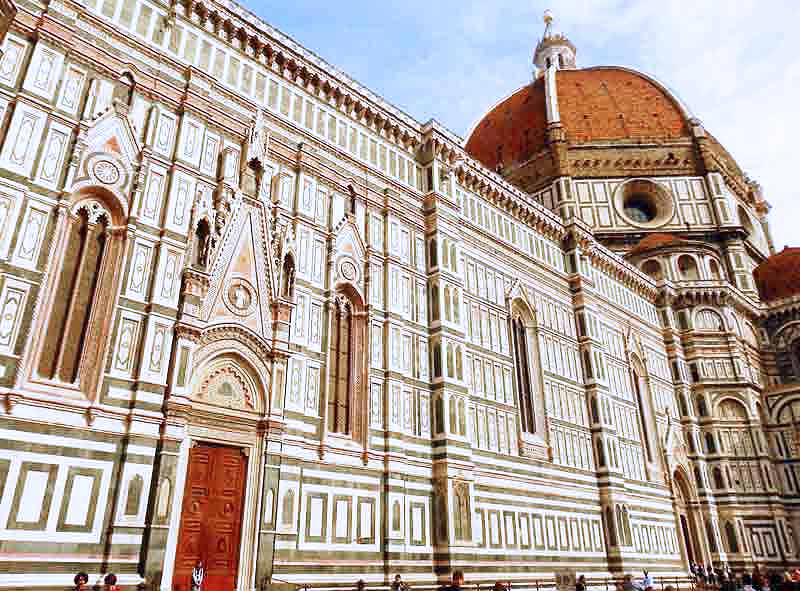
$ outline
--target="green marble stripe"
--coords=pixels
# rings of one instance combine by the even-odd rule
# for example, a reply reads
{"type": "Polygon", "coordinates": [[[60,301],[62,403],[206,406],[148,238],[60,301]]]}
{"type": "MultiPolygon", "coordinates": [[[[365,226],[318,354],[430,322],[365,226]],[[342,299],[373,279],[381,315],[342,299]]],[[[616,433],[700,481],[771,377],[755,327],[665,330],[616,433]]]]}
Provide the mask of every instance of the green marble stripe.
{"type": "MultiPolygon", "coordinates": [[[[519,488],[515,487],[512,483],[504,486],[495,486],[488,484],[476,483],[475,488],[475,494],[484,493],[512,494],[534,498],[541,498],[543,492],[541,487],[532,488],[526,483],[519,483],[519,488]]],[[[589,503],[593,502],[599,505],[599,492],[596,498],[581,499],[577,499],[560,495],[550,495],[550,498],[555,498],[568,500],[574,502],[584,502],[589,503]]],[[[591,491],[596,493],[599,491],[593,490],[591,491]]]]}
{"type": "Polygon", "coordinates": [[[132,391],[137,390],[162,395],[166,393],[166,387],[162,385],[143,382],[136,380],[113,377],[108,376],[104,380],[103,392],[105,392],[108,387],[112,386],[132,391]]]}
{"type": "MultiPolygon", "coordinates": [[[[25,442],[10,440],[0,439],[0,449],[7,449],[16,452],[26,452],[61,457],[66,457],[106,461],[115,461],[119,459],[120,451],[110,452],[106,452],[69,447],[65,447],[25,442]]],[[[130,454],[126,456],[126,463],[131,463],[144,464],[148,465],[153,463],[153,457],[130,454]]]]}
{"type": "Polygon", "coordinates": [[[138,570],[138,563],[117,562],[113,557],[107,561],[101,558],[97,559],[86,559],[63,562],[24,562],[7,561],[0,562],[0,573],[6,574],[25,573],[54,574],[61,573],[73,575],[77,572],[97,570],[101,564],[107,572],[113,572],[117,574],[136,574],[138,570]]]}
{"type": "Polygon", "coordinates": [[[103,405],[128,410],[134,409],[152,412],[160,412],[163,406],[160,404],[156,404],[148,402],[140,401],[123,400],[109,397],[107,393],[102,395],[100,401],[103,405]]]}
{"type": "MultiPolygon", "coordinates": [[[[553,505],[548,503],[547,500],[558,501],[562,501],[569,500],[564,497],[557,495],[549,495],[541,492],[535,497],[531,497],[531,502],[518,501],[512,500],[489,498],[476,494],[474,498],[476,504],[490,505],[501,505],[509,507],[517,507],[529,511],[533,511],[537,509],[546,510],[553,510],[553,505]]],[[[599,507],[587,506],[578,508],[567,508],[559,507],[557,511],[561,512],[584,516],[601,516],[601,511],[599,507]]]]}
{"type": "MultiPolygon", "coordinates": [[[[90,441],[108,443],[115,443],[123,436],[119,435],[98,432],[87,429],[30,422],[5,416],[0,416],[0,424],[5,423],[4,428],[31,433],[53,435],[69,438],[79,441],[90,441]]],[[[149,445],[154,446],[157,439],[140,436],[131,436],[131,442],[135,438],[139,441],[141,445],[149,445]]]]}
{"type": "Polygon", "coordinates": [[[343,479],[326,479],[315,477],[309,477],[304,474],[302,480],[303,484],[309,484],[321,486],[329,486],[334,488],[343,487],[350,489],[372,491],[378,491],[381,487],[381,483],[377,481],[374,485],[372,484],[348,481],[343,479]]]}
{"type": "MultiPolygon", "coordinates": [[[[36,554],[51,555],[57,557],[61,555],[82,555],[87,560],[92,560],[92,557],[102,556],[108,547],[103,541],[96,543],[86,543],[47,541],[29,541],[5,540],[0,545],[0,554],[36,554]]],[[[140,544],[111,544],[112,557],[122,555],[135,557],[140,552],[140,544]]],[[[115,527],[114,532],[121,533],[119,528],[115,527]]],[[[0,564],[5,564],[1,560],[0,564]]]]}

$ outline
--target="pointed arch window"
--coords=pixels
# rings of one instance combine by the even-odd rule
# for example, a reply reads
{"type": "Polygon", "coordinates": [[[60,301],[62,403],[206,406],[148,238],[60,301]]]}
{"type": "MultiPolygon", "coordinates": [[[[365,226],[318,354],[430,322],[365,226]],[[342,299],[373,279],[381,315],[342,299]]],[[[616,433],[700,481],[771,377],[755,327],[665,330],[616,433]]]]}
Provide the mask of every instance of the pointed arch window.
{"type": "Polygon", "coordinates": [[[525,432],[532,433],[536,432],[533,380],[533,376],[530,365],[530,353],[528,347],[529,339],[528,330],[520,315],[516,315],[512,321],[514,348],[514,357],[519,397],[520,416],[522,427],[525,432]]]}
{"type": "Polygon", "coordinates": [[[328,410],[329,414],[328,427],[330,432],[342,434],[349,434],[351,429],[351,392],[353,373],[352,345],[353,331],[353,311],[351,302],[347,298],[339,297],[334,302],[329,360],[331,367],[331,379],[328,400],[328,410]]]}
{"type": "Polygon", "coordinates": [[[105,342],[102,338],[116,288],[117,269],[125,235],[112,227],[112,213],[98,197],[77,202],[60,228],[63,247],[61,258],[56,263],[55,284],[44,330],[42,344],[36,367],[39,377],[79,386],[88,391],[98,376],[92,375],[92,380],[84,379],[102,355],[105,342]]]}
{"type": "Polygon", "coordinates": [[[365,362],[364,347],[366,324],[363,304],[358,293],[345,286],[336,294],[331,303],[327,362],[329,366],[328,373],[329,378],[327,393],[327,432],[359,438],[364,434],[364,424],[362,414],[359,409],[366,406],[364,398],[365,394],[361,372],[365,362]]]}
{"type": "Polygon", "coordinates": [[[653,447],[654,447],[652,439],[654,435],[655,427],[653,412],[650,406],[649,399],[645,397],[649,395],[648,387],[644,376],[645,374],[642,363],[637,359],[636,363],[632,364],[633,372],[633,382],[639,413],[643,444],[646,454],[646,458],[648,462],[653,462],[654,458],[653,447]]]}

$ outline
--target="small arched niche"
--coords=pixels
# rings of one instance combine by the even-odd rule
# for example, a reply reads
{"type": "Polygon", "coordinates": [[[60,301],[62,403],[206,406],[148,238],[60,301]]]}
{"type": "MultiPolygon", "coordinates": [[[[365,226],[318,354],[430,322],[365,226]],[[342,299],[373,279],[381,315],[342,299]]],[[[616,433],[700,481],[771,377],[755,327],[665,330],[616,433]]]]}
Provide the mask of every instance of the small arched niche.
{"type": "Polygon", "coordinates": [[[700,277],[697,262],[694,257],[684,254],[679,257],[677,261],[678,274],[681,279],[688,280],[698,280],[700,277]]]}
{"type": "Polygon", "coordinates": [[[717,280],[722,280],[722,275],[721,268],[717,261],[713,258],[709,258],[708,263],[709,273],[711,278],[717,280]]]}
{"type": "Polygon", "coordinates": [[[646,274],[652,278],[657,281],[663,279],[664,275],[663,268],[662,264],[656,259],[648,259],[642,266],[642,271],[646,274]]]}

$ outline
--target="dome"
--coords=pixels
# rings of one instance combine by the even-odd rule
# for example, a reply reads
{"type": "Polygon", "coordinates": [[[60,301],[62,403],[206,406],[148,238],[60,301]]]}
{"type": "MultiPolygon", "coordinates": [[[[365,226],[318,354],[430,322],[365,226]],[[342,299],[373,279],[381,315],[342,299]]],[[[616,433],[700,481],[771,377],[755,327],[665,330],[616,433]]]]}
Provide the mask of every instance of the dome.
{"type": "MultiPolygon", "coordinates": [[[[687,114],[680,103],[662,86],[643,74],[628,69],[616,67],[596,67],[585,69],[562,69],[555,72],[557,101],[561,124],[568,142],[575,144],[594,142],[620,142],[667,141],[690,136],[687,114]]],[[[489,168],[494,169],[522,164],[545,147],[547,123],[544,75],[540,76],[531,84],[527,85],[496,105],[474,127],[465,145],[466,152],[489,168]]]]}
{"type": "Polygon", "coordinates": [[[658,248],[670,246],[675,246],[684,244],[688,241],[678,236],[670,233],[654,233],[646,236],[630,250],[628,254],[632,256],[636,255],[658,248]]]}
{"type": "Polygon", "coordinates": [[[800,294],[800,248],[792,248],[786,247],[781,252],[771,256],[753,270],[753,275],[759,292],[763,300],[770,301],[800,294]]]}

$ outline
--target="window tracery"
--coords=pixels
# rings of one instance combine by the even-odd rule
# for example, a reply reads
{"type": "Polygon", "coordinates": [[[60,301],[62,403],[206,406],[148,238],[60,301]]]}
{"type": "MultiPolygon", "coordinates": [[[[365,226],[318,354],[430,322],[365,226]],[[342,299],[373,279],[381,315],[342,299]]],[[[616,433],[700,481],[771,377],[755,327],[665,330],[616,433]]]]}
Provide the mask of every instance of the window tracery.
{"type": "Polygon", "coordinates": [[[111,295],[117,287],[114,283],[123,237],[122,233],[112,228],[112,216],[100,197],[93,196],[77,203],[66,217],[63,255],[56,273],[52,302],[37,365],[38,375],[43,378],[80,386],[82,370],[88,368],[89,358],[92,365],[101,346],[101,334],[106,314],[113,299],[111,295]],[[97,297],[102,293],[110,297],[97,297]]]}

